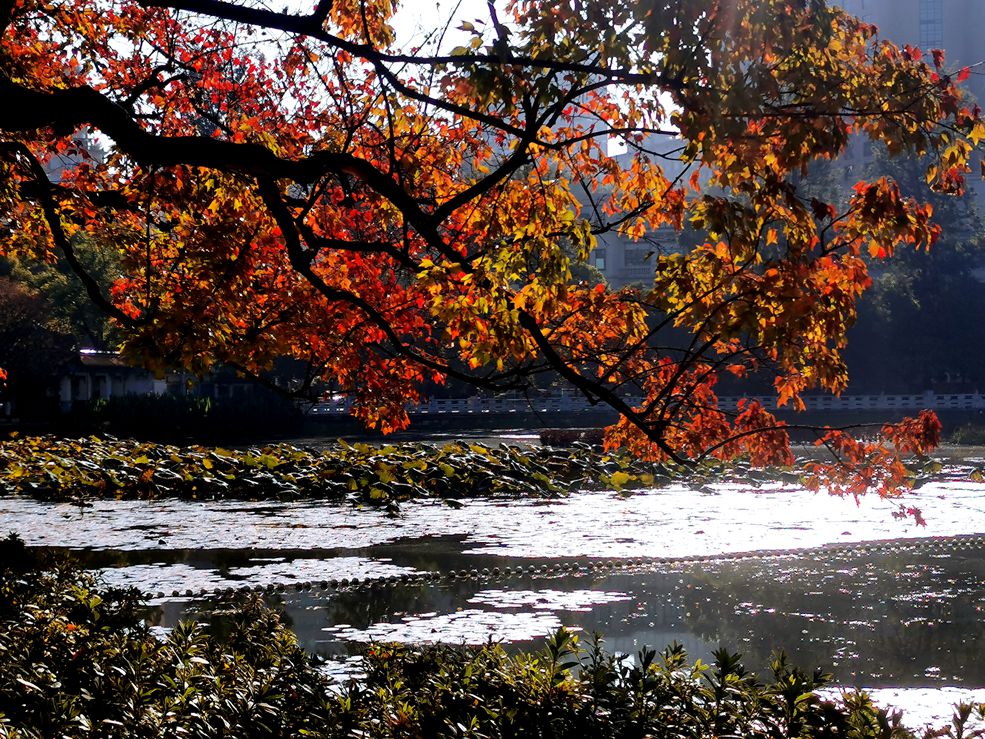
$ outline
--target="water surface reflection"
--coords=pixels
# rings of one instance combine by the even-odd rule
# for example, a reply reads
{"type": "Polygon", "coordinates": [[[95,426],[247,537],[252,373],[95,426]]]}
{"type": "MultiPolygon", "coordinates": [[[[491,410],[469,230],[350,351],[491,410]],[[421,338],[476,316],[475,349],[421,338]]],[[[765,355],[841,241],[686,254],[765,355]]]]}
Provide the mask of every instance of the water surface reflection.
{"type": "MultiPolygon", "coordinates": [[[[798,664],[817,664],[834,673],[839,684],[872,687],[985,686],[985,617],[985,549],[978,547],[950,551],[858,552],[668,565],[601,575],[528,576],[499,579],[443,581],[437,584],[390,584],[325,592],[289,592],[271,596],[271,602],[282,610],[308,650],[332,659],[357,653],[370,638],[418,642],[481,643],[494,638],[518,647],[534,647],[541,637],[559,625],[604,634],[609,649],[632,654],[645,644],[660,647],[677,640],[696,657],[706,658],[720,645],[743,652],[750,665],[763,670],[773,650],[784,649],[798,664]]],[[[165,604],[157,615],[160,625],[170,626],[181,614],[209,618],[215,603],[208,601],[165,604]]]]}

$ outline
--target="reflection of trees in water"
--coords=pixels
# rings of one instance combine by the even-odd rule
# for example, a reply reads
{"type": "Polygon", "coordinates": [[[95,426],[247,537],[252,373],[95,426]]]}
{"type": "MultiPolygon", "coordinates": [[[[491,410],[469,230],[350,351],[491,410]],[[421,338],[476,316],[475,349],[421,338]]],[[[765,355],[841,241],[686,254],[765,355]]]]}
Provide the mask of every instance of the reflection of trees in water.
{"type": "MultiPolygon", "coordinates": [[[[774,649],[784,649],[796,664],[819,665],[834,672],[840,681],[875,687],[882,685],[985,684],[985,665],[977,657],[985,651],[985,551],[956,550],[946,555],[918,552],[811,555],[798,558],[738,560],[675,566],[649,573],[611,573],[589,577],[472,579],[300,592],[290,591],[265,597],[269,604],[280,610],[307,650],[326,656],[345,655],[362,649],[324,630],[344,623],[359,631],[378,624],[491,606],[468,603],[477,592],[485,590],[602,590],[628,593],[630,600],[594,605],[586,612],[555,611],[564,624],[604,634],[608,649],[632,654],[645,644],[660,649],[674,640],[685,644],[694,657],[708,658],[717,645],[742,652],[749,667],[763,671],[774,649]]],[[[186,615],[220,625],[230,602],[218,600],[195,603],[186,615]]],[[[159,621],[168,626],[176,621],[183,607],[167,603],[159,621]]]]}
{"type": "MultiPolygon", "coordinates": [[[[464,607],[477,590],[477,581],[458,581],[444,581],[439,584],[403,583],[392,586],[377,585],[326,591],[291,592],[265,596],[266,603],[282,613],[283,621],[297,634],[302,645],[307,651],[325,656],[334,656],[360,650],[362,646],[345,643],[324,629],[346,624],[356,629],[365,629],[377,623],[398,622],[404,616],[414,617],[419,614],[433,612],[448,613],[464,607]]],[[[211,621],[213,604],[204,601],[199,610],[211,621]]]]}
{"type": "Polygon", "coordinates": [[[985,650],[985,624],[982,609],[985,604],[985,559],[982,552],[957,551],[946,555],[915,552],[874,553],[777,560],[746,560],[712,565],[690,571],[690,585],[684,589],[687,622],[698,634],[744,652],[749,664],[764,664],[772,649],[783,648],[798,664],[819,664],[831,669],[841,681],[870,685],[934,684],[939,682],[985,684],[985,665],[979,657],[985,650]]]}

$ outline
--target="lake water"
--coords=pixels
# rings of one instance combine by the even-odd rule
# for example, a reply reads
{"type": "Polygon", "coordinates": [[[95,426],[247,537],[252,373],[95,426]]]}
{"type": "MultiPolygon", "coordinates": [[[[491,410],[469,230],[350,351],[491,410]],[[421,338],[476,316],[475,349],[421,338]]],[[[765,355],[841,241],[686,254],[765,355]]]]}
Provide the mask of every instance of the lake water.
{"type": "Polygon", "coordinates": [[[985,485],[967,482],[967,468],[951,468],[950,478],[924,487],[908,501],[924,510],[927,527],[892,517],[894,505],[877,499],[836,499],[790,487],[718,485],[699,492],[677,486],[625,496],[584,492],[559,501],[469,501],[457,509],[430,500],[405,504],[400,516],[315,502],[272,504],[232,502],[95,502],[87,508],[22,499],[0,498],[3,529],[17,531],[30,546],[63,547],[77,552],[110,583],[131,584],[159,597],[155,619],[165,628],[181,617],[209,618],[229,605],[210,596],[170,594],[265,584],[286,584],[286,591],[265,596],[285,614],[307,648],[341,665],[371,639],[481,643],[491,638],[528,649],[559,626],[604,633],[609,649],[632,654],[644,645],[684,644],[693,657],[707,658],[719,645],[744,653],[748,665],[761,670],[773,649],[783,648],[797,664],[830,670],[839,685],[874,688],[878,699],[908,708],[912,724],[946,717],[954,699],[985,696],[985,548],[975,541],[956,546],[924,546],[926,537],[985,534],[985,485]],[[450,570],[586,564],[602,560],[616,566],[602,571],[544,571],[530,574],[294,590],[291,585],[314,581],[444,573],[450,570]],[[911,548],[868,551],[841,545],[891,539],[911,542],[911,548]],[[693,558],[752,551],[758,556],[699,561],[693,558]]]}

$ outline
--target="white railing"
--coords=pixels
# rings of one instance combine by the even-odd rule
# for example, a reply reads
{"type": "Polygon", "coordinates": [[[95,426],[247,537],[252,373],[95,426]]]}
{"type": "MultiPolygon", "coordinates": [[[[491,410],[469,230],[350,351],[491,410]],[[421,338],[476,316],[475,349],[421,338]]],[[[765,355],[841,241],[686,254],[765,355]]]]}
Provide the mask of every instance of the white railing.
{"type": "MultiPolygon", "coordinates": [[[[532,397],[512,396],[457,398],[434,398],[410,410],[413,415],[469,414],[566,413],[577,413],[608,410],[604,404],[591,405],[582,395],[561,394],[532,397]]],[[[929,391],[921,394],[879,395],[803,396],[806,409],[814,411],[890,410],[985,410],[985,396],[979,393],[939,394],[929,391]]],[[[312,405],[310,412],[317,416],[347,415],[352,405],[350,399],[338,397],[312,405]]],[[[776,396],[751,396],[747,400],[755,400],[768,410],[777,410],[776,396]]],[[[724,396],[719,399],[722,409],[735,409],[740,398],[736,396],[724,396]]],[[[626,398],[633,406],[643,403],[641,398],[626,398]]]]}

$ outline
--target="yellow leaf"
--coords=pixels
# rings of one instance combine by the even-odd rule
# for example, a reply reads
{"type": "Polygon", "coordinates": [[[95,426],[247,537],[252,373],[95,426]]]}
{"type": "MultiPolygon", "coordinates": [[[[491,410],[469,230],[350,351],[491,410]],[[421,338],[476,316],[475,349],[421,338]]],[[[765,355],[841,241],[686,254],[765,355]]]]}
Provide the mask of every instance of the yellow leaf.
{"type": "Polygon", "coordinates": [[[618,490],[621,490],[629,482],[633,479],[633,476],[625,472],[619,471],[615,471],[609,478],[609,483],[618,490]]]}
{"type": "Polygon", "coordinates": [[[377,466],[378,477],[381,483],[385,484],[393,481],[395,478],[393,467],[384,463],[380,462],[377,466]]]}
{"type": "Polygon", "coordinates": [[[976,147],[982,139],[985,139],[985,122],[979,120],[974,126],[968,136],[968,137],[976,147]]]}

